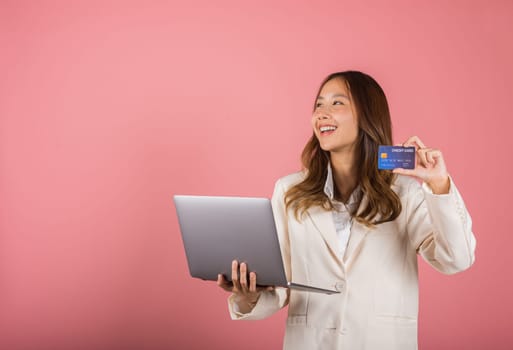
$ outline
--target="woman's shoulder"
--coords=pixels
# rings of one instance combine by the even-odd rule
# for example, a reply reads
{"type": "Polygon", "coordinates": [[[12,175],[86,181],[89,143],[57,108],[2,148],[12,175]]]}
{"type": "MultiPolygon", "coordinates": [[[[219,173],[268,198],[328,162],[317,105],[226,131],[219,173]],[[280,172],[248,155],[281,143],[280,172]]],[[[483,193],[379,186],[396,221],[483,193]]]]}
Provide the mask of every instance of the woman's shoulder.
{"type": "Polygon", "coordinates": [[[285,191],[299,183],[305,179],[306,173],[305,171],[297,171],[299,172],[292,173],[282,177],[277,180],[276,183],[277,187],[279,185],[283,187],[285,191]]]}

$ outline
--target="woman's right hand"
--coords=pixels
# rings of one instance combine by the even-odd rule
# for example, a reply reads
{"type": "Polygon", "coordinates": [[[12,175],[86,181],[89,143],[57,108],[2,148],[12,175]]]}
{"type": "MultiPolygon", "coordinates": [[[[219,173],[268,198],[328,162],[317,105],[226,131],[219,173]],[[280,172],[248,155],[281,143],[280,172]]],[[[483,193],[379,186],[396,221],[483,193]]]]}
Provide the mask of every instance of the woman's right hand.
{"type": "Polygon", "coordinates": [[[256,272],[249,272],[249,284],[248,279],[247,265],[244,263],[240,263],[240,272],[238,261],[234,260],[232,263],[232,282],[227,281],[222,274],[218,274],[217,285],[228,292],[232,292],[235,296],[235,301],[240,307],[242,312],[249,312],[256,304],[260,295],[262,290],[273,290],[275,287],[257,287],[256,282],[256,272]]]}

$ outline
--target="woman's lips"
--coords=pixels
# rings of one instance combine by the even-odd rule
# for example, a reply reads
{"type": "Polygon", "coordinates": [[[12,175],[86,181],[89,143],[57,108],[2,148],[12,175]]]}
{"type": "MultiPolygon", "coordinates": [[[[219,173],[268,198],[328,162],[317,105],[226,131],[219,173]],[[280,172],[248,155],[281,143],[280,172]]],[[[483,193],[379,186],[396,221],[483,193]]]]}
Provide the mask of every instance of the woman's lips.
{"type": "Polygon", "coordinates": [[[325,136],[331,135],[337,128],[336,126],[332,125],[322,125],[324,126],[320,126],[319,129],[320,135],[325,136]]]}

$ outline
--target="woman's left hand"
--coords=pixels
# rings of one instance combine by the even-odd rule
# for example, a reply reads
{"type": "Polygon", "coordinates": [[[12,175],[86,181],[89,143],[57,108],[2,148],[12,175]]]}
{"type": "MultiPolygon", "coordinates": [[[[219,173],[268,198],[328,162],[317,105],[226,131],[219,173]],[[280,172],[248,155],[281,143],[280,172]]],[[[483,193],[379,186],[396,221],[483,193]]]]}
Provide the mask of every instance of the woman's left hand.
{"type": "Polygon", "coordinates": [[[412,136],[407,141],[400,145],[406,147],[415,147],[416,151],[416,164],[414,169],[409,169],[397,168],[393,170],[394,173],[412,176],[414,176],[425,182],[432,190],[436,194],[444,194],[449,193],[450,181],[442,153],[440,150],[427,147],[424,144],[417,136],[412,136]]]}

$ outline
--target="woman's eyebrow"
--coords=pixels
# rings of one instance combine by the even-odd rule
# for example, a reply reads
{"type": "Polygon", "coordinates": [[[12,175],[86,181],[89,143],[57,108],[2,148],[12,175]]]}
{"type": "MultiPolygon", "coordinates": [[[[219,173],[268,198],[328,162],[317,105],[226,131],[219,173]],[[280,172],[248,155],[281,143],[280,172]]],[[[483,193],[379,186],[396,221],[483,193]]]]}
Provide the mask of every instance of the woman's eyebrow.
{"type": "MultiPolygon", "coordinates": [[[[335,97],[341,97],[345,98],[349,100],[349,97],[343,94],[336,94],[331,97],[337,98],[335,97]]],[[[322,96],[320,96],[316,99],[318,100],[322,100],[325,98],[322,96]]]]}

